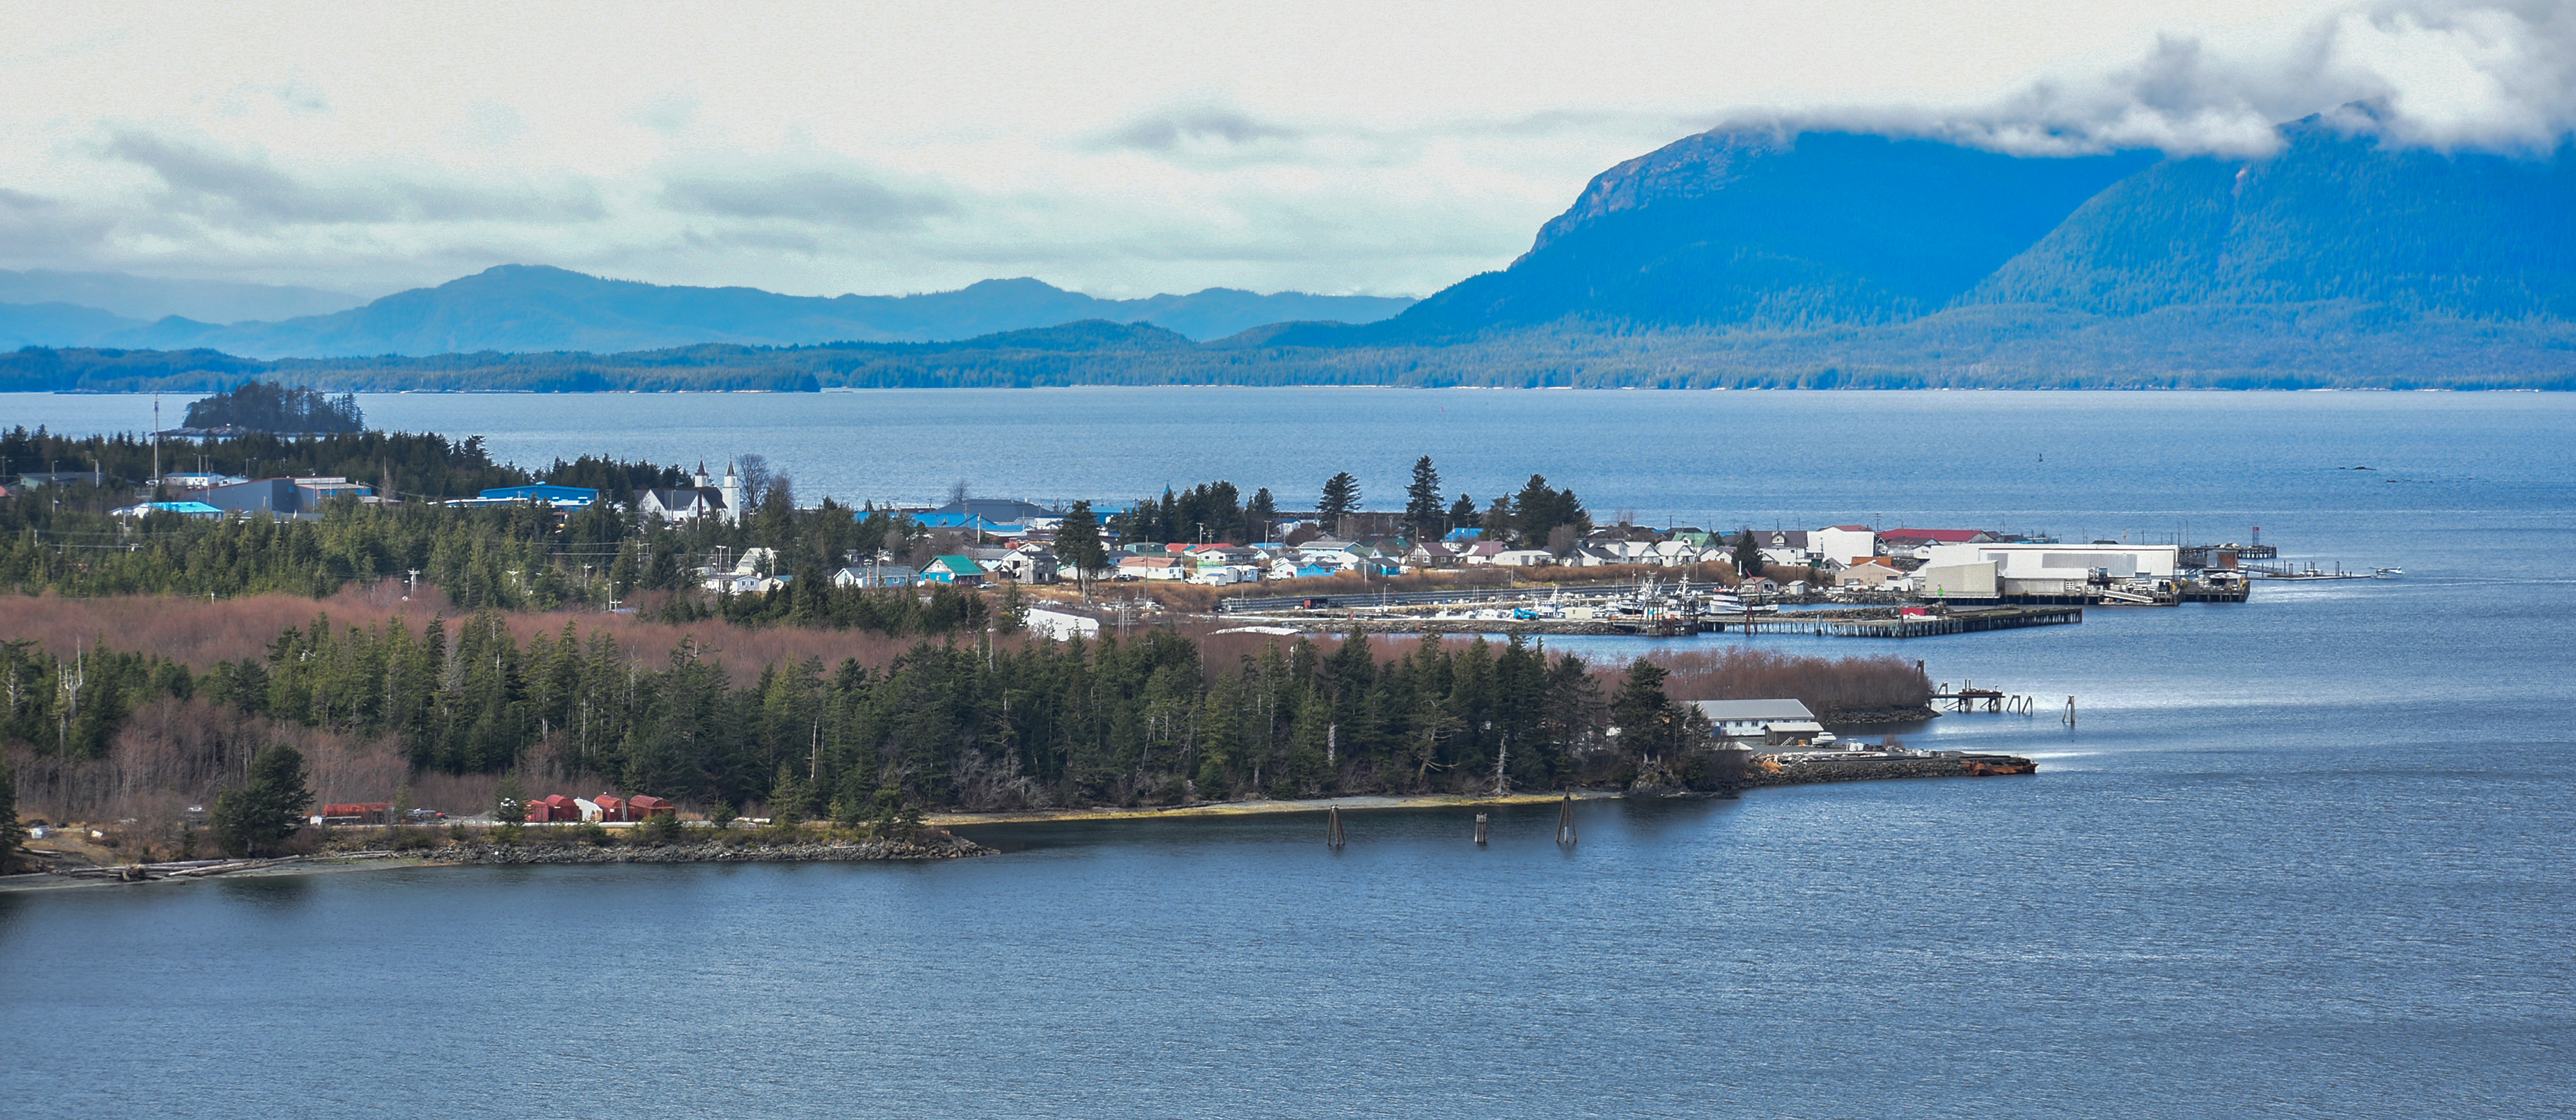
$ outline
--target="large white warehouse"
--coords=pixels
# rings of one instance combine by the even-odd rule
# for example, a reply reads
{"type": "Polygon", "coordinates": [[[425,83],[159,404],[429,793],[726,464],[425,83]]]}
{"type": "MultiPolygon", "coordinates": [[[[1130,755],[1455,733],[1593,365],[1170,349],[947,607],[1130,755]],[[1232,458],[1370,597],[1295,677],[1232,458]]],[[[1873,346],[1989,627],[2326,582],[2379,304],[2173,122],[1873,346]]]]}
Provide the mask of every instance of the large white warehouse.
{"type": "Polygon", "coordinates": [[[1933,544],[1925,568],[1960,566],[1992,562],[1995,566],[2001,595],[2056,595],[2081,593],[2097,573],[2112,580],[2171,579],[2178,573],[2180,547],[2171,545],[2076,545],[2040,543],[1933,544]]]}

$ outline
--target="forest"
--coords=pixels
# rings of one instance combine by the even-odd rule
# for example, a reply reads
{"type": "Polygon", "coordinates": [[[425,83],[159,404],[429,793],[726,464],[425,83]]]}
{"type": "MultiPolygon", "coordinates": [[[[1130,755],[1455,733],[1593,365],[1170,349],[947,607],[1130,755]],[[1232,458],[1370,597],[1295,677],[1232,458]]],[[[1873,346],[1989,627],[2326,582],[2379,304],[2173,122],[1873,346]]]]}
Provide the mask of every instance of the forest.
{"type": "Polygon", "coordinates": [[[392,605],[368,622],[319,612],[261,642],[243,612],[293,609],[276,596],[268,604],[161,604],[151,621],[120,627],[175,655],[118,648],[83,631],[111,633],[97,603],[21,600],[18,628],[46,636],[0,642],[0,733],[17,765],[21,803],[69,814],[116,803],[129,816],[156,791],[198,797],[237,776],[258,748],[290,732],[319,765],[317,786],[324,799],[386,800],[394,783],[512,775],[528,790],[609,788],[667,796],[693,807],[788,806],[800,815],[872,820],[890,808],[981,810],[1049,806],[1179,804],[1183,801],[1600,785],[1711,789],[1727,781],[1732,756],[1711,749],[1705,721],[1673,699],[1798,694],[1820,710],[1920,705],[1930,689],[1919,665],[1893,658],[1836,661],[1743,650],[1635,659],[1623,666],[1596,665],[1524,640],[1281,639],[1160,627],[1069,644],[982,632],[941,641],[833,640],[796,630],[765,647],[726,623],[686,629],[593,616],[421,613],[422,603],[392,605]]]}

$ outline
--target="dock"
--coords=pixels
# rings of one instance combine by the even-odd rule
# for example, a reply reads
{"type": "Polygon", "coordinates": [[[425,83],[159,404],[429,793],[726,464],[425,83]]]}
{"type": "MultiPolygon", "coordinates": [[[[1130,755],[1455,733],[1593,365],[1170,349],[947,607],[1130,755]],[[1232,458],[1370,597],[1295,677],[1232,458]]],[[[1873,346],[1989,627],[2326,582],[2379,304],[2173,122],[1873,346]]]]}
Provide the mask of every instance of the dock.
{"type": "Polygon", "coordinates": [[[2083,609],[2079,606],[1959,608],[1937,614],[1880,615],[1874,612],[1855,617],[1858,612],[1804,612],[1734,617],[1704,617],[1699,620],[1699,632],[1902,639],[2082,623],[2083,609]]]}

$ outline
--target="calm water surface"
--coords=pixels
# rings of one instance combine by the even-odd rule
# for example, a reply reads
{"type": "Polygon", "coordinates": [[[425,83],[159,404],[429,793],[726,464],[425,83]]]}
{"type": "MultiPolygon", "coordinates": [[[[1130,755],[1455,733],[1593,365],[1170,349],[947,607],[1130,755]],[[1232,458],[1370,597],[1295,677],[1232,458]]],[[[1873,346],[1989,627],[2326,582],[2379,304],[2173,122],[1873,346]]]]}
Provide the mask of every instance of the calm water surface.
{"type": "MultiPolygon", "coordinates": [[[[2088,613],[2084,626],[1873,645],[1775,638],[1778,648],[1920,656],[1936,678],[2081,699],[2080,718],[1944,717],[1914,741],[2038,756],[2039,776],[1759,791],[1735,802],[1586,805],[1573,851],[1547,841],[1553,810],[1500,813],[1492,847],[1475,849],[1466,812],[1359,813],[1347,850],[1326,851],[1318,817],[971,830],[1009,855],[930,866],[445,869],[0,896],[0,1016],[19,1041],[0,1080],[0,1115],[603,1114],[1217,1116],[2543,1116],[2576,1112],[2576,991],[2569,637],[2576,632],[2576,408],[2533,395],[1686,394],[1180,390],[667,397],[381,397],[365,403],[380,423],[478,433],[523,461],[595,450],[667,458],[758,448],[822,491],[928,497],[965,474],[1002,493],[1114,495],[1214,476],[1287,488],[1347,467],[1389,494],[1422,452],[1473,493],[1543,470],[1602,508],[1699,521],[1955,520],[2116,537],[2121,531],[2242,538],[2256,523],[2299,555],[2408,569],[2404,580],[2258,587],[2252,604],[2088,613]]],[[[0,420],[90,431],[131,398],[0,397],[0,420]]],[[[1612,655],[1635,643],[1565,642],[1612,655]]]]}

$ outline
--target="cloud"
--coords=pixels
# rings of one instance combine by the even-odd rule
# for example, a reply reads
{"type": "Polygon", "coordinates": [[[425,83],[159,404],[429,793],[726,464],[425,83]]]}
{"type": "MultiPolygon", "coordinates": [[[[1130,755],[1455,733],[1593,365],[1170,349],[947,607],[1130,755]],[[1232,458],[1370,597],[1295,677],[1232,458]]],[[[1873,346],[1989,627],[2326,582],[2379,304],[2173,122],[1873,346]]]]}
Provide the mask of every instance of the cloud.
{"type": "Polygon", "coordinates": [[[239,155],[128,128],[114,131],[99,150],[104,157],[147,169],[164,183],[164,207],[224,224],[255,228],[291,225],[415,222],[444,223],[479,221],[594,221],[604,214],[596,193],[582,186],[556,192],[506,191],[386,176],[344,185],[313,182],[281,170],[259,155],[239,155]]]}
{"type": "Polygon", "coordinates": [[[1091,146],[1097,149],[1124,149],[1168,153],[1188,146],[1244,147],[1270,141],[1295,141],[1303,138],[1303,132],[1281,125],[1264,122],[1237,111],[1215,108],[1199,108],[1139,116],[1096,138],[1091,146]]]}
{"type": "Polygon", "coordinates": [[[954,212],[957,207],[948,199],[938,195],[894,190],[870,180],[837,172],[813,171],[750,179],[693,177],[677,179],[663,186],[663,204],[681,212],[742,219],[782,219],[856,230],[883,231],[917,229],[925,219],[954,212]]]}
{"type": "Polygon", "coordinates": [[[2165,36],[2143,59],[2097,77],[2038,81],[1986,110],[1947,116],[1891,111],[1838,114],[1848,123],[1927,133],[2001,150],[2046,153],[2153,147],[2178,153],[2261,154],[2278,146],[2277,124],[2323,112],[2347,129],[2377,132],[2402,143],[2448,149],[2526,150],[2551,148],[2576,127],[2576,4],[2489,2],[2383,4],[2341,12],[2307,29],[2285,47],[2266,51],[2222,50],[2191,37],[2165,36]]]}

